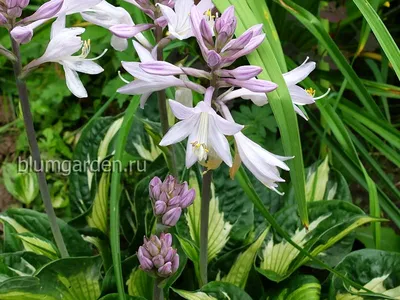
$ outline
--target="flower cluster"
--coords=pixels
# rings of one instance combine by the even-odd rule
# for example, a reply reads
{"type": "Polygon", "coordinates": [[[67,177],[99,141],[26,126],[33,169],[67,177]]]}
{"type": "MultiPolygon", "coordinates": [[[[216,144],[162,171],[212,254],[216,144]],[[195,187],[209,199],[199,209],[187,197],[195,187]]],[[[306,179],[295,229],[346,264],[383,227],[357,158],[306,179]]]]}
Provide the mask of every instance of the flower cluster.
{"type": "Polygon", "coordinates": [[[137,255],[140,263],[140,268],[145,271],[157,277],[161,277],[165,278],[170,276],[176,272],[179,266],[179,256],[176,249],[172,248],[172,235],[168,233],[161,233],[160,238],[155,235],[151,235],[150,239],[144,238],[144,244],[139,247],[137,255]]]}
{"type": "Polygon", "coordinates": [[[179,183],[173,176],[168,175],[163,183],[159,177],[155,177],[150,181],[149,190],[150,197],[153,202],[153,209],[156,216],[161,218],[162,224],[166,226],[175,226],[180,217],[183,210],[192,204],[195,198],[195,189],[188,189],[188,185],[187,182],[179,183]]]}

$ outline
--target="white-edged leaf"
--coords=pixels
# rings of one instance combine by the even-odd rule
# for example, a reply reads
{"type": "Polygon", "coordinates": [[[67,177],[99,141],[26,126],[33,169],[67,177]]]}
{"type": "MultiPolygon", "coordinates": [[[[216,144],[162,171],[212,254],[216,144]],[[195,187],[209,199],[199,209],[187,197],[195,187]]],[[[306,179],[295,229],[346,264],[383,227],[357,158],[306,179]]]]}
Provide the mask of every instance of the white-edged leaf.
{"type": "Polygon", "coordinates": [[[53,243],[48,240],[44,238],[29,232],[24,232],[26,233],[16,234],[16,235],[22,242],[26,251],[34,252],[35,253],[41,255],[43,255],[53,260],[58,259],[59,257],[57,249],[53,243]]]}
{"type": "Polygon", "coordinates": [[[107,235],[108,233],[108,217],[109,195],[110,173],[104,172],[101,176],[101,178],[99,182],[94,200],[92,209],[91,214],[87,218],[88,225],[94,228],[98,229],[107,235]]]}
{"type": "MultiPolygon", "coordinates": [[[[219,210],[219,201],[215,194],[215,189],[213,183],[211,186],[211,196],[209,210],[209,215],[208,248],[208,260],[210,261],[216,257],[226,244],[229,238],[229,234],[232,228],[232,225],[224,220],[224,213],[219,210]]],[[[199,185],[194,173],[190,173],[189,185],[196,190],[196,197],[193,204],[188,208],[188,212],[186,214],[186,218],[189,228],[191,237],[198,247],[200,243],[200,221],[201,199],[199,185]]]]}
{"type": "Polygon", "coordinates": [[[258,251],[262,245],[263,242],[269,230],[269,226],[248,249],[244,252],[240,254],[231,268],[227,276],[222,279],[223,282],[231,283],[243,289],[245,288],[247,282],[248,276],[253,266],[254,261],[258,251]]]}
{"type": "MultiPolygon", "coordinates": [[[[272,236],[267,244],[262,253],[262,261],[260,266],[261,270],[270,271],[280,275],[285,275],[288,270],[290,265],[296,258],[300,252],[294,247],[285,240],[284,240],[279,243],[275,244],[272,236]]],[[[308,230],[305,228],[300,229],[302,230],[297,229],[295,233],[291,238],[298,246],[304,247],[310,236],[320,223],[332,215],[330,214],[325,214],[314,221],[310,223],[308,230]]]]}
{"type": "Polygon", "coordinates": [[[324,199],[324,196],[328,181],[330,168],[329,167],[329,159],[327,155],[324,160],[315,170],[311,170],[309,174],[307,174],[306,188],[306,198],[308,202],[324,199]]]}
{"type": "Polygon", "coordinates": [[[189,300],[218,300],[218,299],[208,295],[206,293],[202,292],[192,292],[181,290],[174,289],[174,293],[175,292],[183,298],[189,300]]]}
{"type": "Polygon", "coordinates": [[[153,284],[153,279],[147,274],[142,270],[139,268],[135,268],[131,273],[129,278],[126,283],[128,287],[128,294],[131,296],[140,296],[145,298],[148,299],[151,297],[151,293],[153,284]]]}

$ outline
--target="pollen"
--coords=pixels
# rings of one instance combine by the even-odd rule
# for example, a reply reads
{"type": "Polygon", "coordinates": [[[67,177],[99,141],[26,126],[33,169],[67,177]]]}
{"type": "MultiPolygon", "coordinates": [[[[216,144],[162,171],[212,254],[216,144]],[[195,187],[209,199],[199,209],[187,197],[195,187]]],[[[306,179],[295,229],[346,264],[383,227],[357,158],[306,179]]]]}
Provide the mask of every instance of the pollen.
{"type": "Polygon", "coordinates": [[[212,13],[211,9],[208,9],[204,14],[207,18],[208,20],[212,20],[216,18],[216,16],[213,16],[212,13]]]}
{"type": "Polygon", "coordinates": [[[89,39],[86,41],[84,41],[82,49],[81,57],[86,58],[90,52],[91,46],[91,40],[89,39]]]}
{"type": "Polygon", "coordinates": [[[310,88],[305,90],[310,96],[314,97],[315,96],[316,90],[311,87],[310,88]]]}
{"type": "Polygon", "coordinates": [[[385,1],[383,5],[388,8],[390,8],[390,6],[391,6],[389,1],[386,1],[386,3],[385,1]]]}

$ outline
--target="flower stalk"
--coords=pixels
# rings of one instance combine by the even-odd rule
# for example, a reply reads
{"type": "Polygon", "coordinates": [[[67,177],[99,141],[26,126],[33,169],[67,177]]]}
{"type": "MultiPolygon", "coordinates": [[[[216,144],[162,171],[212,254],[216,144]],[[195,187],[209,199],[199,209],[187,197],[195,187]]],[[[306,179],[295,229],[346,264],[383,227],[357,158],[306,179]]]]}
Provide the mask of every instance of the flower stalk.
{"type": "Polygon", "coordinates": [[[22,70],[20,56],[20,48],[18,43],[10,36],[12,45],[12,50],[16,59],[13,63],[14,72],[18,91],[26,130],[31,153],[37,174],[40,191],[46,212],[48,216],[51,228],[55,242],[62,258],[69,257],[60,229],[57,223],[57,218],[52,204],[44,170],[42,165],[40,152],[36,138],[32,114],[30,109],[27,86],[25,82],[19,78],[22,70]]]}
{"type": "MultiPolygon", "coordinates": [[[[165,90],[160,90],[157,94],[158,98],[158,102],[162,132],[163,136],[169,131],[168,114],[166,96],[165,90]]],[[[171,174],[177,177],[178,175],[178,169],[177,171],[175,152],[173,146],[169,146],[167,155],[166,153],[167,160],[171,174]]],[[[158,44],[163,38],[163,28],[160,26],[156,26],[155,33],[157,52],[157,61],[163,61],[163,48],[161,44],[159,46],[158,44]]],[[[156,1],[159,2],[161,1],[156,1]]]]}
{"type": "Polygon", "coordinates": [[[208,240],[209,218],[209,208],[211,193],[212,171],[208,170],[203,176],[202,189],[201,209],[200,224],[200,279],[201,287],[208,283],[208,240]]]}

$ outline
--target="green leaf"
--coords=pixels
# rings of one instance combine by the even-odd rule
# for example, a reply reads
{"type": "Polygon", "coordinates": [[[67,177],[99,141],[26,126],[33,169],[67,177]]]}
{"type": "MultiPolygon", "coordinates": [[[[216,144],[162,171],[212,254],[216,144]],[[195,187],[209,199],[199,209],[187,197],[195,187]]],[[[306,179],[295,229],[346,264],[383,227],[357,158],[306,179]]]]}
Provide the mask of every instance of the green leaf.
{"type": "MultiPolygon", "coordinates": [[[[400,237],[392,228],[388,227],[381,227],[381,247],[387,251],[400,252],[400,237]]],[[[357,228],[356,232],[356,238],[363,243],[366,248],[374,248],[373,236],[370,228],[366,227],[360,227],[362,228],[357,228]]]]}
{"type": "Polygon", "coordinates": [[[32,276],[39,269],[51,261],[49,258],[32,252],[26,252],[22,252],[6,253],[0,254],[0,283],[12,277],[23,276],[32,276]]]}
{"type": "Polygon", "coordinates": [[[216,299],[221,300],[251,300],[251,297],[241,289],[232,284],[220,282],[210,282],[199,290],[195,292],[190,292],[176,289],[172,288],[173,291],[181,296],[186,299],[191,300],[212,300],[216,299]]]}
{"type": "Polygon", "coordinates": [[[371,5],[367,0],[353,0],[361,12],[371,28],[379,42],[383,50],[392,64],[397,76],[400,80],[400,51],[398,47],[384,24],[374,9],[371,5]]]}
{"type": "Polygon", "coordinates": [[[2,166],[2,172],[5,186],[8,192],[24,204],[29,205],[34,201],[37,196],[39,192],[39,188],[36,175],[34,172],[23,172],[19,171],[16,164],[7,163],[2,166]]]}
{"type": "Polygon", "coordinates": [[[108,221],[109,201],[108,203],[109,197],[110,173],[106,172],[101,175],[101,176],[93,203],[91,214],[87,217],[88,225],[94,228],[101,230],[104,234],[108,235],[109,224],[108,221]]]}
{"type": "MultiPolygon", "coordinates": [[[[19,233],[31,232],[50,241],[53,241],[53,237],[50,224],[46,214],[26,209],[9,209],[4,215],[0,216],[0,219],[6,222],[14,228],[19,233]]],[[[60,219],[56,219],[59,226],[68,251],[71,256],[86,256],[92,254],[91,248],[82,238],[78,231],[60,219]]]]}
{"type": "Polygon", "coordinates": [[[320,300],[321,288],[320,282],[315,277],[307,275],[300,275],[286,281],[281,285],[282,289],[277,295],[267,298],[269,300],[320,300]]]}
{"type": "Polygon", "coordinates": [[[227,282],[235,285],[243,289],[245,289],[248,277],[254,263],[257,252],[260,248],[269,230],[269,226],[248,249],[244,252],[239,255],[235,262],[232,266],[227,276],[222,279],[222,282],[227,282]]]}
{"type": "MultiPolygon", "coordinates": [[[[389,299],[400,297],[400,253],[366,249],[350,253],[335,269],[346,274],[355,281],[374,292],[385,295],[389,299]]],[[[364,299],[362,296],[358,297],[350,294],[350,290],[353,293],[359,293],[358,289],[343,284],[341,280],[334,276],[331,278],[330,291],[330,295],[339,299],[347,300],[354,299],[364,299]]]]}
{"type": "MultiPolygon", "coordinates": [[[[102,118],[94,119],[83,131],[73,154],[73,161],[78,162],[82,166],[93,164],[93,169],[97,167],[93,162],[99,163],[98,160],[98,151],[101,144],[111,125],[115,119],[110,117],[102,118]]],[[[69,177],[70,187],[70,197],[72,206],[80,213],[84,213],[88,211],[92,204],[92,198],[91,189],[93,174],[90,170],[90,168],[81,169],[72,171],[69,177]]]]}
{"type": "Polygon", "coordinates": [[[338,47],[326,31],[320,21],[311,13],[299,5],[289,0],[282,0],[276,1],[277,2],[290,13],[307,28],[324,47],[327,51],[329,55],[342,73],[360,100],[371,115],[383,120],[383,115],[374,100],[365,87],[338,47]]]}
{"type": "MultiPolygon", "coordinates": [[[[268,93],[268,98],[279,127],[286,156],[294,156],[294,159],[289,161],[291,179],[293,183],[300,216],[304,224],[308,225],[307,204],[305,194],[305,179],[301,145],[297,117],[294,110],[292,101],[280,68],[272,48],[266,39],[256,51],[247,56],[250,64],[259,66],[263,68],[264,72],[259,75],[258,78],[275,82],[280,87],[275,91],[268,93]]],[[[258,16],[258,12],[253,12],[245,0],[217,0],[213,2],[221,12],[231,5],[235,5],[236,11],[238,18],[238,25],[236,31],[237,37],[247,29],[260,22],[254,16],[258,16]]],[[[252,9],[258,9],[256,6],[252,9]]]]}
{"type": "Polygon", "coordinates": [[[84,257],[82,258],[68,258],[52,262],[43,267],[34,277],[20,277],[8,279],[0,284],[0,299],[9,300],[16,300],[25,299],[29,300],[40,299],[45,299],[56,300],[60,299],[71,300],[97,300],[100,295],[100,275],[101,261],[100,257],[84,257]]]}
{"type": "Polygon", "coordinates": [[[322,200],[325,194],[329,177],[329,160],[327,156],[321,164],[314,170],[310,169],[307,175],[306,184],[306,197],[307,201],[311,202],[317,200],[322,200]]]}
{"type": "Polygon", "coordinates": [[[154,279],[142,270],[139,268],[135,268],[132,272],[127,282],[128,290],[128,294],[131,296],[140,296],[146,299],[152,299],[153,291],[153,287],[154,279]]]}
{"type": "Polygon", "coordinates": [[[26,233],[21,233],[16,235],[22,242],[26,251],[30,251],[40,255],[44,255],[53,260],[59,258],[59,255],[56,247],[53,243],[46,239],[35,234],[28,232],[24,232],[26,233]]]}
{"type": "MultiPolygon", "coordinates": [[[[296,213],[296,207],[291,207],[285,208],[276,214],[276,221],[291,235],[291,239],[298,245],[307,250],[314,256],[320,255],[321,260],[330,265],[335,265],[350,251],[354,240],[354,236],[344,238],[358,227],[366,223],[382,221],[365,215],[361,209],[348,202],[330,200],[332,201],[320,201],[311,203],[309,207],[309,213],[311,222],[309,229],[302,228],[300,220],[296,213]]],[[[270,238],[262,253],[262,260],[258,271],[270,279],[279,282],[286,278],[302,265],[306,263],[310,258],[302,258],[299,250],[294,248],[292,245],[281,239],[275,234],[270,238]]]]}
{"type": "MultiPolygon", "coordinates": [[[[211,195],[209,213],[208,249],[208,261],[210,261],[216,257],[224,247],[228,241],[230,232],[232,228],[232,225],[224,220],[224,213],[220,211],[218,197],[216,197],[214,185],[212,183],[211,190],[211,195]]],[[[200,237],[200,217],[201,195],[199,191],[199,185],[195,175],[192,171],[190,175],[189,185],[196,190],[196,197],[193,204],[189,207],[185,216],[189,227],[191,237],[198,247],[200,246],[199,235],[200,237]]]]}

